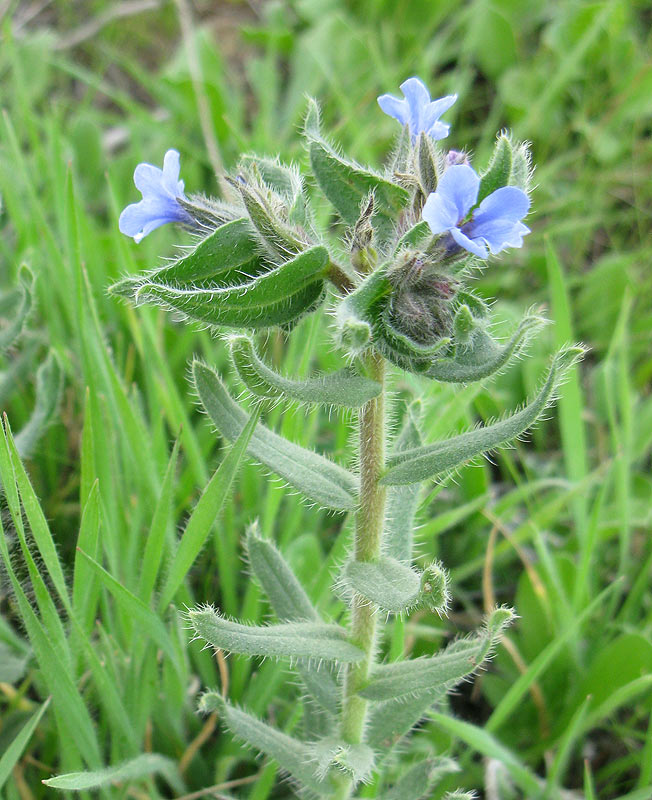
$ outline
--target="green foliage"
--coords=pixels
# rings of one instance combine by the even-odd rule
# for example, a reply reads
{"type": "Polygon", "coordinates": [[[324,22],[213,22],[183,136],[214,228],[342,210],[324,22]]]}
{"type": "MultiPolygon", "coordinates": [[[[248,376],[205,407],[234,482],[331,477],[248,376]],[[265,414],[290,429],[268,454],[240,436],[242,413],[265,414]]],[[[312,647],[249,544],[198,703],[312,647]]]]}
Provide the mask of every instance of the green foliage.
{"type": "MultiPolygon", "coordinates": [[[[519,324],[518,310],[548,302],[554,326],[528,342],[531,358],[486,382],[444,383],[415,374],[430,355],[390,370],[386,429],[393,439],[398,409],[420,399],[423,446],[486,423],[534,395],[549,352],[570,341],[587,341],[591,357],[571,370],[560,395],[560,417],[540,422],[531,438],[436,485],[387,486],[388,501],[407,491],[416,510],[387,520],[410,556],[384,550],[416,571],[440,558],[449,566],[454,613],[449,620],[427,613],[390,619],[377,643],[381,663],[435,656],[461,628],[470,633],[490,592],[516,607],[521,618],[487,670],[452,696],[370,702],[367,733],[382,775],[355,792],[359,797],[411,797],[401,778],[433,752],[451,753],[463,771],[435,777],[425,796],[500,790],[533,798],[648,798],[652,776],[649,697],[650,450],[652,442],[649,239],[650,153],[647,141],[652,81],[644,6],[625,2],[534,5],[401,2],[259,4],[255,15],[237,3],[228,14],[194,3],[204,22],[180,48],[175,4],[117,19],[109,2],[94,2],[85,27],[68,3],[55,0],[28,17],[20,7],[2,18],[0,57],[5,115],[0,122],[0,329],[7,330],[22,309],[21,263],[34,272],[32,309],[0,363],[0,398],[17,437],[36,406],[36,373],[53,349],[66,381],[60,403],[32,447],[18,488],[16,453],[3,445],[3,568],[0,592],[0,683],[0,762],[6,798],[53,796],[50,776],[118,769],[151,751],[179,765],[184,786],[168,786],[162,772],[127,776],[85,794],[160,798],[206,791],[254,800],[295,797],[297,785],[275,782],[275,762],[258,765],[226,729],[196,717],[194,692],[221,680],[213,652],[191,644],[175,611],[158,603],[187,520],[227,450],[198,415],[185,379],[189,354],[215,366],[232,398],[242,390],[220,340],[194,326],[173,325],[153,307],[134,310],[105,295],[107,286],[152,267],[181,289],[174,267],[220,227],[243,219],[242,259],[222,275],[229,249],[209,260],[197,285],[240,285],[284,262],[254,228],[237,193],[214,202],[189,193],[187,203],[202,226],[200,240],[161,229],[135,247],[117,233],[117,211],[137,197],[130,178],[138,160],[159,164],[166,147],[178,147],[187,189],[214,192],[214,150],[201,139],[212,131],[226,169],[273,193],[274,207],[294,236],[328,248],[332,265],[345,269],[346,249],[333,243],[332,203],[320,201],[299,136],[307,92],[321,99],[323,128],[372,175],[391,181],[410,163],[409,137],[403,135],[385,171],[378,170],[398,123],[380,115],[373,99],[413,73],[421,75],[436,95],[459,90],[446,149],[472,142],[471,163],[479,169],[490,163],[499,125],[532,142],[538,165],[534,181],[527,148],[515,145],[509,185],[536,185],[527,247],[472,278],[474,298],[497,298],[482,324],[501,348],[519,324]],[[60,593],[57,561],[74,611],[71,616],[60,593]],[[164,651],[153,632],[156,619],[170,638],[164,651]],[[419,723],[413,737],[394,752],[391,744],[419,723]],[[240,160],[240,150],[281,155],[240,160]],[[188,69],[188,54],[195,53],[199,72],[188,69]]],[[[349,611],[326,590],[347,558],[351,522],[308,508],[244,461],[173,600],[178,608],[209,600],[229,615],[263,625],[268,608],[242,568],[240,534],[257,517],[316,610],[344,624],[349,611]]],[[[226,660],[229,698],[304,743],[338,735],[308,694],[338,714],[343,674],[324,668],[289,680],[285,662],[250,665],[237,656],[226,660]]],[[[319,313],[300,322],[290,339],[272,330],[254,345],[271,370],[299,381],[335,373],[343,367],[319,313]]],[[[262,404],[266,427],[355,471],[350,416],[318,408],[286,408],[262,404]]],[[[381,261],[430,245],[428,226],[407,217],[395,247],[390,225],[381,261]]],[[[350,350],[363,354],[374,334],[368,322],[349,319],[350,350]]],[[[440,375],[460,375],[450,343],[438,354],[440,375]]],[[[468,335],[469,316],[455,303],[452,337],[468,335]]],[[[450,273],[466,280],[471,264],[455,264],[450,273]]],[[[476,322],[481,312],[458,292],[476,322]]],[[[335,781],[349,776],[333,763],[335,781]]],[[[407,346],[397,337],[396,360],[407,346]]]]}
{"type": "Polygon", "coordinates": [[[245,334],[234,334],[227,339],[233,364],[240,378],[250,392],[257,397],[272,398],[282,398],[312,404],[319,404],[359,408],[379,394],[381,390],[379,384],[362,376],[357,375],[349,369],[302,381],[289,379],[275,372],[266,365],[257,354],[252,339],[245,334]]]}

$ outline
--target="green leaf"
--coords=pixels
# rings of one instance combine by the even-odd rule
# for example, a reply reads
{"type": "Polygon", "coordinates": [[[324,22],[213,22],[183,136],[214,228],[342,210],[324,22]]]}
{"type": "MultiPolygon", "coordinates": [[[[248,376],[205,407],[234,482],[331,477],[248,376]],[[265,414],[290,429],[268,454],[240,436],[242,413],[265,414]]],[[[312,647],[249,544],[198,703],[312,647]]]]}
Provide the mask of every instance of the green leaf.
{"type": "Polygon", "coordinates": [[[58,409],[62,386],[62,369],[58,358],[52,350],[46,360],[39,368],[36,377],[36,402],[33,412],[25,426],[16,434],[15,439],[17,449],[23,459],[28,457],[32,452],[36,443],[50,422],[58,409]]]}
{"type": "Polygon", "coordinates": [[[386,613],[400,614],[417,607],[423,607],[442,613],[448,604],[447,574],[439,564],[428,566],[421,575],[403,563],[389,557],[382,557],[374,561],[361,561],[351,560],[346,563],[339,579],[341,586],[350,593],[356,593],[386,613]]]}
{"type": "Polygon", "coordinates": [[[409,204],[410,196],[406,190],[383,177],[340,156],[335,150],[320,134],[319,109],[314,100],[310,100],[304,128],[313,173],[321,189],[346,223],[351,226],[355,225],[360,215],[361,204],[373,191],[376,210],[371,223],[384,241],[392,231],[395,217],[409,204]]]}
{"type": "MultiPolygon", "coordinates": [[[[521,321],[511,338],[504,344],[500,344],[482,327],[464,331],[462,341],[456,342],[454,355],[434,360],[422,370],[423,374],[436,380],[444,382],[464,383],[481,380],[496,373],[522,352],[524,347],[536,332],[545,324],[546,320],[537,314],[527,314],[521,321]]],[[[459,320],[456,331],[458,336],[462,333],[459,320]]]]}
{"type": "MultiPolygon", "coordinates": [[[[24,263],[19,270],[20,289],[16,290],[20,293],[20,299],[17,310],[14,311],[16,304],[15,292],[11,292],[2,299],[7,301],[7,310],[11,311],[13,315],[8,322],[0,331],[0,352],[3,352],[12,345],[22,332],[26,321],[33,307],[33,296],[34,278],[30,269],[24,263]]],[[[4,315],[6,303],[2,302],[0,309],[0,315],[4,315]]]]}
{"type": "Polygon", "coordinates": [[[271,203],[266,200],[261,191],[257,191],[255,187],[234,179],[231,184],[238,190],[253,225],[258,232],[263,243],[268,247],[272,258],[288,259],[305,249],[308,244],[279,217],[279,209],[275,209],[271,203]]]}
{"type": "Polygon", "coordinates": [[[133,293],[134,303],[151,302],[181,314],[187,319],[217,326],[260,329],[292,323],[317,305],[323,297],[324,281],[330,261],[328,252],[324,247],[316,246],[246,283],[224,288],[200,287],[195,286],[179,288],[160,283],[156,280],[141,283],[133,293]]]}
{"type": "Polygon", "coordinates": [[[425,715],[435,703],[439,702],[445,696],[445,691],[439,688],[430,691],[374,704],[369,713],[366,731],[366,742],[384,758],[396,745],[425,715]]]}
{"type": "Polygon", "coordinates": [[[495,424],[483,427],[438,443],[402,452],[389,459],[390,468],[381,479],[381,484],[396,485],[417,482],[456,469],[485,452],[506,444],[524,433],[539,418],[553,398],[555,390],[563,378],[565,371],[583,355],[584,350],[579,347],[570,347],[561,351],[555,356],[543,387],[535,399],[521,410],[495,424]]]}
{"type": "MultiPolygon", "coordinates": [[[[246,548],[249,565],[255,577],[268,598],[278,618],[283,621],[320,621],[319,615],[290,567],[274,544],[258,535],[257,525],[253,524],[247,531],[246,548]]],[[[325,667],[318,668],[302,663],[297,665],[297,670],[307,690],[322,708],[331,714],[336,713],[338,701],[338,688],[335,676],[325,667]]]]}
{"type": "Polygon", "coordinates": [[[98,483],[97,479],[92,486],[82,513],[74,564],[72,595],[73,610],[83,629],[90,635],[93,626],[99,595],[99,585],[93,578],[92,571],[85,559],[81,555],[80,551],[86,552],[97,560],[99,556],[100,526],[100,500],[98,483]]]}
{"type": "MultiPolygon", "coordinates": [[[[310,499],[327,508],[339,510],[352,510],[356,507],[357,482],[352,474],[325,458],[290,442],[258,423],[252,435],[248,449],[249,454],[286,480],[310,499]]],[[[220,433],[228,440],[233,441],[239,436],[248,419],[247,413],[237,405],[216,373],[201,362],[195,361],[192,366],[193,382],[198,395],[208,414],[220,433]]]]}
{"type": "Polygon", "coordinates": [[[170,759],[155,753],[145,753],[119,765],[93,771],[68,773],[42,781],[48,787],[62,790],[79,791],[104,787],[117,783],[123,784],[144,779],[152,775],[158,774],[162,775],[177,793],[184,791],[183,784],[180,778],[175,762],[170,759]]]}
{"type": "Polygon", "coordinates": [[[320,661],[343,663],[357,663],[365,658],[364,652],[348,641],[348,632],[337,625],[309,622],[293,622],[264,626],[247,625],[227,620],[210,606],[188,611],[189,622],[196,634],[214,647],[230,652],[254,656],[320,661]]]}
{"type": "Polygon", "coordinates": [[[482,173],[478,196],[476,202],[478,204],[485,198],[496,190],[509,184],[512,167],[512,146],[510,138],[504,133],[499,133],[491,159],[486,170],[482,173]]]}
{"type": "Polygon", "coordinates": [[[143,283],[152,282],[175,288],[202,287],[223,288],[250,282],[253,277],[269,270],[272,266],[263,259],[261,242],[248,219],[240,218],[224,224],[203,240],[187,255],[172,264],[141,275],[131,276],[111,286],[109,292],[135,301],[138,290],[143,283]]]}
{"type": "Polygon", "coordinates": [[[161,649],[170,660],[178,675],[182,675],[183,672],[177,651],[167,630],[160,617],[156,614],[96,561],[83,551],[79,551],[81,556],[88,562],[101,582],[107,589],[124,612],[139,628],[143,636],[151,638],[161,649]]]}
{"type": "Polygon", "coordinates": [[[459,738],[473,749],[486,757],[495,758],[505,765],[514,780],[524,792],[526,797],[535,798],[541,797],[543,787],[539,778],[519,759],[488,732],[474,725],[441,713],[433,712],[433,719],[437,726],[454,736],[459,738]]]}
{"type": "Polygon", "coordinates": [[[268,598],[278,618],[283,621],[319,621],[320,617],[292,570],[274,544],[258,536],[257,525],[251,525],[247,531],[246,544],[247,558],[253,574],[268,598]]]}
{"type": "MultiPolygon", "coordinates": [[[[412,562],[414,526],[419,497],[420,488],[419,484],[409,484],[401,486],[393,486],[388,491],[387,496],[385,529],[383,539],[383,553],[409,566],[412,562]]],[[[422,438],[419,429],[419,423],[421,408],[419,401],[414,401],[406,410],[402,428],[393,445],[392,452],[395,454],[422,446],[422,438]]]]}
{"type": "Polygon", "coordinates": [[[358,692],[365,699],[379,701],[401,699],[423,693],[429,694],[439,690],[445,692],[467,676],[475,672],[490,653],[495,641],[492,637],[485,633],[451,643],[443,652],[431,657],[425,657],[378,666],[373,670],[369,684],[358,692]]]}
{"type": "Polygon", "coordinates": [[[303,189],[303,179],[298,169],[282,164],[278,158],[272,158],[250,154],[244,154],[240,160],[240,166],[248,172],[255,170],[265,184],[289,202],[294,201],[296,197],[303,189]]]}
{"type": "Polygon", "coordinates": [[[332,735],[315,741],[311,746],[314,760],[317,766],[317,774],[321,777],[325,777],[332,766],[352,775],[354,783],[367,782],[371,777],[375,763],[374,751],[364,743],[351,744],[332,735]]]}
{"type": "Polygon", "coordinates": [[[381,387],[377,382],[356,374],[349,369],[302,381],[289,379],[271,370],[260,358],[256,352],[253,341],[248,335],[234,334],[228,340],[232,361],[242,381],[253,394],[259,397],[274,398],[280,397],[307,403],[317,403],[356,408],[362,406],[380,393],[381,387]]]}
{"type": "Polygon", "coordinates": [[[229,452],[213,475],[200,498],[188,521],[169,569],[164,587],[159,600],[159,609],[161,614],[169,604],[186,577],[193,563],[204,545],[221,510],[229,495],[235,477],[258,420],[258,414],[254,413],[249,419],[238,436],[229,452]]]}
{"type": "Polygon", "coordinates": [[[441,757],[426,759],[417,763],[408,769],[395,784],[392,788],[379,795],[379,800],[425,800],[430,794],[435,785],[443,775],[460,771],[460,768],[456,762],[449,758],[441,757]]]}
{"type": "Polygon", "coordinates": [[[170,521],[175,484],[176,470],[180,439],[177,439],[172,450],[146,540],[138,589],[138,595],[143,602],[149,603],[156,584],[164,551],[166,530],[170,521]]]}
{"type": "Polygon", "coordinates": [[[237,739],[272,758],[278,763],[280,767],[302,785],[320,796],[326,796],[332,794],[333,788],[329,780],[320,779],[311,765],[312,752],[308,744],[295,739],[283,733],[228,703],[216,692],[205,693],[200,702],[200,710],[204,712],[217,711],[223,724],[227,726],[237,739]]]}
{"type": "Polygon", "coordinates": [[[23,726],[6,749],[0,758],[0,789],[2,788],[11,774],[13,768],[17,763],[38,725],[50,702],[48,698],[23,726]]]}

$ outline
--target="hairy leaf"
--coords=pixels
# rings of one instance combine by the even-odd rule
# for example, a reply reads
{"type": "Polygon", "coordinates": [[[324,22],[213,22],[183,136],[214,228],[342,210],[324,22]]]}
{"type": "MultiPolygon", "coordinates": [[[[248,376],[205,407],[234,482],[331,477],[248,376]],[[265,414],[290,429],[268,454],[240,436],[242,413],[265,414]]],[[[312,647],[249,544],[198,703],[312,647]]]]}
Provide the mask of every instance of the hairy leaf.
{"type": "Polygon", "coordinates": [[[177,793],[183,790],[183,785],[174,762],[166,757],[153,753],[145,753],[119,765],[89,772],[78,772],[66,774],[42,781],[47,786],[57,789],[72,791],[80,791],[108,786],[117,782],[124,783],[140,780],[155,774],[162,774],[177,793]]]}
{"type": "Polygon", "coordinates": [[[520,353],[527,342],[546,322],[539,314],[528,314],[522,320],[509,340],[503,344],[499,344],[483,327],[476,327],[463,331],[457,318],[456,333],[459,338],[453,355],[434,360],[421,372],[425,375],[441,382],[463,383],[481,380],[501,370],[516,356],[520,353]]]}
{"type": "Polygon", "coordinates": [[[424,716],[430,708],[444,697],[445,691],[438,688],[428,692],[424,692],[417,695],[399,699],[394,699],[376,704],[370,710],[366,731],[366,742],[384,758],[394,747],[424,716]]]}
{"type": "Polygon", "coordinates": [[[393,219],[409,202],[410,197],[406,190],[383,177],[343,158],[334,149],[322,136],[320,130],[318,105],[311,99],[305,122],[305,135],[307,139],[312,171],[323,192],[347,224],[353,226],[358,219],[362,202],[373,192],[376,209],[372,223],[382,240],[386,239],[393,229],[393,219]]]}
{"type": "MultiPolygon", "coordinates": [[[[353,510],[356,505],[357,483],[355,477],[346,470],[323,457],[290,442],[258,423],[249,443],[248,453],[286,480],[310,499],[325,507],[338,510],[353,510]]],[[[193,381],[199,398],[219,432],[228,440],[232,441],[237,438],[247,422],[248,416],[229,395],[223,383],[214,371],[197,360],[192,366],[193,381]]]]}
{"type": "Polygon", "coordinates": [[[509,184],[512,167],[512,149],[511,142],[508,136],[501,132],[497,138],[492,156],[486,170],[482,173],[477,200],[478,204],[486,197],[496,190],[509,184]]]}
{"type": "Polygon", "coordinates": [[[456,762],[445,757],[425,759],[419,762],[408,769],[394,785],[391,789],[384,792],[379,796],[379,800],[425,800],[441,777],[448,773],[458,772],[460,769],[456,762]]]}
{"type": "Polygon", "coordinates": [[[200,710],[205,712],[218,711],[221,720],[238,739],[275,760],[281,768],[306,788],[319,795],[328,795],[332,793],[333,788],[329,779],[320,779],[311,763],[312,753],[309,745],[287,735],[228,703],[216,692],[205,693],[200,702],[200,710]]]}
{"type": "Polygon", "coordinates": [[[15,437],[16,447],[22,459],[28,457],[32,452],[37,442],[53,418],[59,406],[63,380],[61,365],[57,355],[51,350],[47,359],[39,368],[36,375],[36,403],[33,411],[28,421],[15,437]]]}
{"type": "Polygon", "coordinates": [[[364,743],[353,744],[346,742],[335,736],[329,736],[315,742],[311,747],[313,754],[313,759],[317,765],[317,773],[321,776],[325,776],[331,767],[335,767],[343,771],[350,773],[355,783],[368,781],[372,774],[375,763],[375,757],[372,749],[364,743]]]}
{"type": "MultiPolygon", "coordinates": [[[[279,620],[296,621],[303,620],[317,622],[320,618],[301,585],[282,555],[272,542],[261,538],[257,533],[257,525],[251,525],[247,533],[246,546],[248,560],[253,573],[267,596],[279,620]]],[[[307,690],[320,706],[331,714],[336,712],[338,700],[338,689],[336,679],[326,667],[316,668],[307,664],[298,664],[297,670],[307,690]]]]}
{"type": "Polygon", "coordinates": [[[126,278],[110,287],[110,293],[134,300],[141,284],[153,281],[161,285],[175,288],[202,287],[223,288],[248,283],[257,275],[269,271],[271,264],[262,257],[263,247],[249,220],[243,217],[224,224],[199,243],[190,253],[171,264],[144,274],[126,278]]]}
{"type": "Polygon", "coordinates": [[[33,306],[33,292],[34,278],[32,272],[26,265],[22,265],[19,271],[20,288],[7,294],[0,302],[0,317],[4,316],[6,310],[13,314],[6,325],[0,329],[0,353],[12,345],[20,335],[33,306]],[[16,294],[20,294],[20,300],[16,304],[16,294]]]}
{"type": "Polygon", "coordinates": [[[369,684],[358,692],[365,699],[379,701],[404,698],[421,693],[429,694],[434,690],[445,691],[476,670],[491,651],[494,641],[487,633],[451,643],[444,651],[433,656],[381,665],[373,670],[369,684]]]}
{"type": "Polygon", "coordinates": [[[273,371],[260,358],[256,352],[253,341],[246,335],[236,334],[229,337],[228,342],[233,363],[241,379],[251,393],[259,397],[274,398],[281,397],[307,403],[317,403],[358,408],[380,394],[381,387],[377,382],[356,374],[349,369],[302,381],[289,379],[273,371]]]}
{"type": "Polygon", "coordinates": [[[295,622],[264,626],[247,625],[227,620],[210,606],[192,610],[188,614],[189,621],[196,634],[215,647],[226,651],[253,656],[284,657],[294,659],[348,663],[356,663],[364,658],[364,652],[348,641],[347,631],[339,626],[312,622],[295,622]]]}
{"type": "Polygon", "coordinates": [[[183,314],[186,318],[213,326],[259,329],[291,323],[316,306],[323,296],[324,281],[329,263],[329,255],[324,247],[316,246],[248,282],[234,286],[219,288],[192,286],[178,288],[158,282],[156,274],[153,279],[140,283],[133,292],[131,297],[136,303],[151,302],[183,314]]]}
{"type": "Polygon", "coordinates": [[[584,354],[581,348],[573,347],[562,350],[555,356],[543,387],[535,399],[521,410],[494,424],[480,428],[438,443],[405,451],[390,458],[389,462],[390,468],[381,479],[381,483],[387,485],[396,485],[417,482],[457,468],[483,453],[504,445],[521,435],[539,418],[553,397],[555,390],[567,369],[584,354]]]}
{"type": "Polygon", "coordinates": [[[283,621],[319,621],[319,616],[300,583],[278,549],[271,541],[262,538],[257,534],[257,525],[251,525],[247,531],[246,546],[248,561],[254,575],[270,602],[278,618],[283,621]]]}
{"type": "MultiPolygon", "coordinates": [[[[419,484],[409,484],[401,486],[394,486],[389,489],[387,495],[386,518],[383,545],[384,554],[409,566],[412,562],[414,524],[420,489],[419,484]]],[[[419,401],[415,401],[407,408],[401,431],[395,441],[392,450],[394,454],[422,446],[422,438],[419,430],[420,406],[419,401]]]]}
{"type": "Polygon", "coordinates": [[[430,565],[421,575],[403,563],[389,557],[382,557],[374,561],[359,561],[351,560],[346,563],[340,578],[341,584],[351,592],[355,592],[380,609],[388,613],[400,614],[416,607],[426,607],[434,611],[442,612],[448,606],[447,574],[439,564],[430,565]]]}

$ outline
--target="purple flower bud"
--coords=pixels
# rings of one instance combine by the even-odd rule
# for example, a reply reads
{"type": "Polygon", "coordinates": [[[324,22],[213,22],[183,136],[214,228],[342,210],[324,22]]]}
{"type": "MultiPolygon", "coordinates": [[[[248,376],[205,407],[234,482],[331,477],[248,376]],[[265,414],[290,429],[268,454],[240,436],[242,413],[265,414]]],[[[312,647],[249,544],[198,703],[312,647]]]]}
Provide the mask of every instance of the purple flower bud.
{"type": "Polygon", "coordinates": [[[153,230],[169,222],[192,223],[192,216],[179,204],[178,199],[185,199],[183,181],[179,180],[180,168],[180,156],[176,150],[170,149],[165,153],[163,169],[144,163],[139,164],[134,171],[134,183],[143,196],[141,201],[127,206],[122,212],[119,219],[119,228],[121,232],[134,238],[137,244],[153,230]]]}
{"type": "Polygon", "coordinates": [[[423,208],[422,215],[434,235],[448,231],[457,245],[483,259],[488,258],[489,252],[496,254],[509,247],[521,247],[524,235],[531,231],[521,221],[529,209],[530,203],[528,195],[519,188],[512,186],[502,187],[485,197],[474,211],[470,220],[464,221],[469,212],[476,204],[480,185],[480,178],[472,168],[465,164],[449,166],[443,174],[435,192],[430,194],[423,208]]]}
{"type": "Polygon", "coordinates": [[[402,100],[388,94],[378,97],[378,103],[383,111],[396,119],[402,124],[408,126],[412,141],[415,142],[419,134],[423,132],[437,141],[448,136],[450,125],[439,121],[439,117],[451,107],[457,99],[457,94],[447,96],[431,101],[428,89],[420,79],[413,77],[402,83],[400,87],[405,99],[402,100]]]}
{"type": "Polygon", "coordinates": [[[449,166],[451,166],[464,164],[469,166],[469,158],[468,154],[463,151],[454,150],[450,150],[447,154],[445,159],[447,168],[449,166]]]}

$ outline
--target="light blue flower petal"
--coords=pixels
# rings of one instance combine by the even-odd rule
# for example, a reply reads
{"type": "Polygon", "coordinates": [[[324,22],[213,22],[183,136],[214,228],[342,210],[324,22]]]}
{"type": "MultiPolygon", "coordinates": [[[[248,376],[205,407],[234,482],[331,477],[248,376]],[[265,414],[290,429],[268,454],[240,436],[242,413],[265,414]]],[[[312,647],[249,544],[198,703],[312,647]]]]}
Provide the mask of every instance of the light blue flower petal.
{"type": "Polygon", "coordinates": [[[441,195],[454,205],[457,210],[456,224],[462,220],[476,201],[479,189],[480,179],[478,175],[468,164],[449,166],[444,172],[438,183],[436,194],[441,195]]]}
{"type": "Polygon", "coordinates": [[[446,123],[442,123],[441,121],[436,121],[430,128],[425,131],[427,134],[437,141],[441,140],[445,138],[449,135],[450,129],[450,125],[446,123]]]}
{"type": "Polygon", "coordinates": [[[162,184],[165,189],[171,196],[176,197],[183,196],[183,182],[179,181],[180,169],[180,155],[178,151],[171,149],[166,152],[164,159],[164,164],[162,174],[163,179],[162,184]]]}
{"type": "Polygon", "coordinates": [[[457,101],[457,94],[453,94],[438,99],[429,103],[423,110],[422,119],[423,130],[429,132],[442,115],[457,101]]]}
{"type": "Polygon", "coordinates": [[[528,212],[530,205],[530,200],[527,194],[519,188],[511,186],[507,186],[498,189],[486,197],[475,211],[473,216],[474,224],[483,224],[491,220],[502,219],[514,222],[520,221],[528,212]]]}
{"type": "Polygon", "coordinates": [[[446,231],[457,225],[458,219],[458,213],[455,204],[446,197],[438,192],[430,194],[425,203],[422,212],[422,217],[428,224],[433,234],[437,235],[446,231]]]}
{"type": "Polygon", "coordinates": [[[143,196],[154,194],[162,194],[162,189],[161,185],[163,178],[163,171],[159,168],[148,163],[141,163],[136,166],[133,179],[136,187],[143,196]]]}
{"type": "Polygon", "coordinates": [[[401,124],[406,125],[409,123],[409,109],[405,100],[401,100],[389,94],[384,94],[377,98],[377,102],[384,113],[398,120],[401,124]]]}
{"type": "Polygon", "coordinates": [[[496,254],[509,247],[521,247],[523,243],[523,236],[530,232],[528,227],[521,223],[503,219],[489,221],[478,226],[472,223],[466,232],[473,240],[482,240],[488,245],[492,253],[496,254]]]}
{"type": "Polygon", "coordinates": [[[424,83],[417,77],[412,77],[404,81],[400,86],[401,90],[406,98],[409,109],[409,122],[411,134],[415,137],[424,130],[422,123],[422,117],[430,103],[430,95],[428,90],[424,83]]]}
{"type": "Polygon", "coordinates": [[[486,260],[490,254],[482,240],[474,240],[469,238],[463,231],[456,227],[450,230],[451,235],[457,244],[461,247],[475,255],[486,260]]]}

